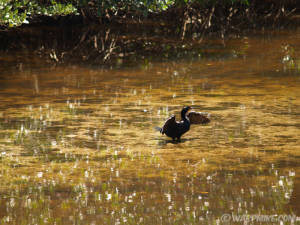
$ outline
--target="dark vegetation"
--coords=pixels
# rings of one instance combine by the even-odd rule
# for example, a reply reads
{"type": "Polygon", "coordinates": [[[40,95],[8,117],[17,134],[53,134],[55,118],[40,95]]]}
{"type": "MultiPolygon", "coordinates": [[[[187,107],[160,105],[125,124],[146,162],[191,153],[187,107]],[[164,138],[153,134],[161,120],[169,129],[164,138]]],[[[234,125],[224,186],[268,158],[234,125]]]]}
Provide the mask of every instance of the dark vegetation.
{"type": "Polygon", "coordinates": [[[194,57],[200,55],[197,46],[202,40],[204,36],[212,36],[224,39],[230,34],[236,34],[253,29],[278,29],[297,26],[300,21],[300,9],[297,4],[297,0],[153,0],[74,0],[70,1],[64,0],[59,1],[49,0],[22,0],[18,1],[2,0],[0,4],[0,50],[5,51],[16,49],[25,49],[42,56],[46,56],[54,62],[76,62],[105,63],[112,62],[117,65],[126,62],[135,62],[140,59],[147,64],[147,56],[153,57],[158,56],[169,59],[173,57],[189,56],[194,57]],[[178,41],[183,43],[178,45],[178,41]]]}

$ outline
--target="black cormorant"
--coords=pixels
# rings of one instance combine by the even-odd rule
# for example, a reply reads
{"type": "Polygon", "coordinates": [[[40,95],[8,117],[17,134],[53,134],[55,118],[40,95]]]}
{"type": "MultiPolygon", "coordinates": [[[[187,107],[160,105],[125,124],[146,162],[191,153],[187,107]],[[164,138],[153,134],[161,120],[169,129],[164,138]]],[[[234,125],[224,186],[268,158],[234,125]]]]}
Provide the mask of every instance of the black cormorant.
{"type": "Polygon", "coordinates": [[[188,106],[182,109],[181,114],[181,118],[182,120],[178,122],[175,119],[175,115],[173,115],[168,119],[167,119],[162,128],[158,127],[155,128],[162,133],[160,134],[165,134],[169,137],[170,137],[174,140],[177,138],[178,141],[180,141],[181,136],[188,131],[189,131],[191,123],[192,124],[202,124],[210,122],[209,117],[208,119],[207,114],[203,113],[197,112],[192,111],[188,113],[188,111],[192,108],[188,106]]]}

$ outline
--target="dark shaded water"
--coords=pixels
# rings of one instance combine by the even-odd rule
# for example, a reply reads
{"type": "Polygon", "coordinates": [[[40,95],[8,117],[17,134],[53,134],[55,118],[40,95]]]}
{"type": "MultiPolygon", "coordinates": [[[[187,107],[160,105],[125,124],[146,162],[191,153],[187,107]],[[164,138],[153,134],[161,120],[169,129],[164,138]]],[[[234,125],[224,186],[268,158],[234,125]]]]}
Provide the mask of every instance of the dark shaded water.
{"type": "MultiPolygon", "coordinates": [[[[277,224],[296,224],[297,218],[281,217],[297,215],[299,221],[300,189],[300,120],[300,32],[285,32],[269,35],[262,35],[226,41],[225,46],[212,42],[210,51],[198,58],[159,63],[155,62],[124,69],[98,69],[94,67],[64,66],[50,67],[39,59],[29,57],[24,64],[15,57],[1,55],[0,85],[0,224],[225,224],[236,223],[232,215],[263,215],[274,216],[277,224]],[[185,105],[193,105],[197,110],[211,113],[211,123],[204,126],[193,126],[180,143],[173,143],[166,137],[155,132],[153,128],[162,124],[169,115],[175,113],[179,119],[179,110],[185,105]],[[231,215],[229,219],[224,218],[225,212],[231,215]]],[[[269,220],[266,224],[275,224],[269,220]]],[[[255,220],[249,223],[258,224],[255,220]]]]}

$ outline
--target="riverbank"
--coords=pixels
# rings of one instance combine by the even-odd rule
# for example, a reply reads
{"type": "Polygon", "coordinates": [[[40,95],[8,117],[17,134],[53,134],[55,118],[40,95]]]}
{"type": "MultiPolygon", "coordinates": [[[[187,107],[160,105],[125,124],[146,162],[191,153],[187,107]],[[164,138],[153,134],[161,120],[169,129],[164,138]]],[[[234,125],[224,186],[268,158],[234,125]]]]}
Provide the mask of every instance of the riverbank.
{"type": "Polygon", "coordinates": [[[184,57],[203,57],[207,43],[211,38],[220,39],[220,43],[224,45],[227,38],[238,37],[245,37],[252,33],[278,32],[288,29],[298,29],[300,22],[300,10],[296,6],[296,1],[278,1],[267,0],[263,3],[252,1],[248,4],[236,4],[212,3],[205,6],[198,4],[188,4],[181,6],[174,6],[160,13],[150,13],[145,17],[136,12],[119,12],[113,16],[108,11],[100,17],[97,13],[97,7],[82,8],[79,15],[57,16],[43,16],[35,17],[29,24],[9,29],[5,28],[0,31],[0,51],[7,52],[26,52],[45,59],[50,63],[84,63],[100,65],[108,65],[141,64],[145,66],[154,58],[161,60],[167,60],[184,57]]]}

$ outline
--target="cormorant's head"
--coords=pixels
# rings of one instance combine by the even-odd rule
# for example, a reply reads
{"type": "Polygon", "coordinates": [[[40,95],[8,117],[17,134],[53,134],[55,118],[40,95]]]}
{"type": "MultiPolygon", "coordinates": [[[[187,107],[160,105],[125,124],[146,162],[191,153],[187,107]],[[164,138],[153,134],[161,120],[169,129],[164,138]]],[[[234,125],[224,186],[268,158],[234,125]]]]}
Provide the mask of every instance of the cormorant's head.
{"type": "Polygon", "coordinates": [[[184,118],[187,112],[191,109],[193,109],[189,106],[187,106],[183,108],[181,112],[182,119],[183,118],[184,118]]]}
{"type": "Polygon", "coordinates": [[[187,112],[191,109],[193,108],[189,106],[188,106],[185,107],[181,110],[187,112]]]}

